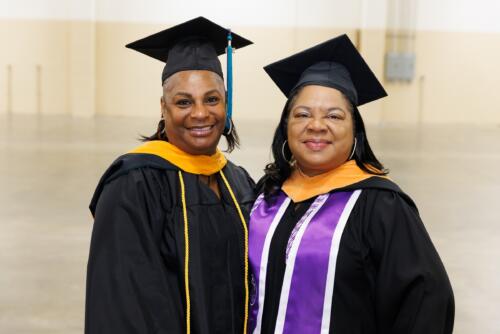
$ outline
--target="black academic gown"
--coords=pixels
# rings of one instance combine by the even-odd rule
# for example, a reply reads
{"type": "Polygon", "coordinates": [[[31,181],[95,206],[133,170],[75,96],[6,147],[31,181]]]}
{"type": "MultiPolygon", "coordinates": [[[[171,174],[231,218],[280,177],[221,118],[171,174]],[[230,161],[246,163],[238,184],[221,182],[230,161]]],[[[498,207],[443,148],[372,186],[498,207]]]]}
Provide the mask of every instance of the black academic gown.
{"type": "MultiPolygon", "coordinates": [[[[387,179],[373,177],[366,180],[335,191],[336,192],[363,189],[349,217],[342,235],[339,248],[333,295],[330,328],[330,334],[452,334],[454,319],[454,299],[452,289],[444,267],[419,216],[418,211],[413,201],[395,184],[387,179]]],[[[262,323],[262,333],[269,334],[274,332],[285,268],[285,251],[288,240],[296,223],[307,210],[315,198],[299,203],[291,203],[277,227],[271,242],[267,267],[266,292],[262,323]]]]}
{"type": "MultiPolygon", "coordinates": [[[[147,334],[186,333],[186,296],[184,286],[184,226],[178,172],[179,168],[158,156],[147,154],[126,154],[115,161],[102,177],[92,200],[90,208],[95,218],[89,257],[87,278],[85,334],[123,334],[134,333],[147,334]]],[[[207,186],[199,181],[197,175],[183,172],[186,193],[187,211],[189,226],[189,279],[191,310],[191,333],[241,333],[243,329],[244,307],[244,231],[241,221],[226,187],[218,174],[221,199],[207,186]]],[[[247,220],[250,207],[254,199],[253,182],[245,170],[229,162],[223,169],[247,220]]]]}

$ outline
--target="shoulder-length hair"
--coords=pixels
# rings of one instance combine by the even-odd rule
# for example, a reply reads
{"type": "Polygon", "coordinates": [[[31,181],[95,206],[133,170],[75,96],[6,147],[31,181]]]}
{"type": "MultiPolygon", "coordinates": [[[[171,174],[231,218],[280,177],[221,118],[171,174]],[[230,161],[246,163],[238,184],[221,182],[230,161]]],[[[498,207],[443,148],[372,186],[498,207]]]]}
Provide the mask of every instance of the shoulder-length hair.
{"type": "MultiPolygon", "coordinates": [[[[274,161],[266,165],[264,170],[265,174],[258,184],[257,189],[259,192],[263,192],[267,200],[273,195],[277,194],[285,180],[289,177],[292,171],[292,167],[289,162],[292,158],[292,154],[289,148],[285,143],[287,140],[287,124],[289,115],[300,89],[295,94],[288,99],[283,109],[279,123],[275,131],[271,148],[274,161]]],[[[356,161],[357,166],[366,172],[375,175],[387,175],[389,172],[377,158],[370,147],[366,133],[364,123],[358,109],[344,96],[349,103],[350,110],[353,120],[353,126],[354,136],[357,142],[352,159],[356,161]]]]}

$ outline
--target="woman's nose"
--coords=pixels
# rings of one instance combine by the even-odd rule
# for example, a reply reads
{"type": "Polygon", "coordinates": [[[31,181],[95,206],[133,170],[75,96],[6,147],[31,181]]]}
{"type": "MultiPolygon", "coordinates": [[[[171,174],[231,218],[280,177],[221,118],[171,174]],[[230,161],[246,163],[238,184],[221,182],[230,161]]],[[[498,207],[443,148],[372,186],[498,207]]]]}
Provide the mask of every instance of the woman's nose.
{"type": "Polygon", "coordinates": [[[308,126],[307,128],[312,131],[322,131],[326,129],[326,125],[324,121],[321,117],[313,117],[308,124],[308,126]]]}
{"type": "Polygon", "coordinates": [[[204,105],[201,103],[195,103],[194,105],[190,116],[194,118],[206,118],[209,114],[208,110],[205,105],[204,105]]]}

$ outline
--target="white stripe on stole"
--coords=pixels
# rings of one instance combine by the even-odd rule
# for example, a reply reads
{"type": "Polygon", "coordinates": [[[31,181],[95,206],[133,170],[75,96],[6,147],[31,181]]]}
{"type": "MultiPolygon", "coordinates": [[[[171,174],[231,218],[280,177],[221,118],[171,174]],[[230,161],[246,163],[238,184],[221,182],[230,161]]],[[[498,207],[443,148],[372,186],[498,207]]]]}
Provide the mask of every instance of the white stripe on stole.
{"type": "Polygon", "coordinates": [[[321,334],[328,334],[330,329],[331,313],[332,304],[335,279],[336,265],[340,242],[342,235],[348,219],[355,204],[361,193],[361,190],[355,190],[346,204],[335,229],[330,251],[327,276],[322,319],[321,328],[321,334]]]}
{"type": "Polygon", "coordinates": [[[288,196],[282,204],[272,222],[269,229],[264,242],[262,254],[261,258],[259,278],[258,291],[258,308],[257,321],[255,329],[253,333],[257,334],[261,334],[262,318],[263,314],[265,293],[266,279],[268,259],[270,246],[273,235],[277,226],[285,212],[291,200],[288,196]]]}
{"type": "Polygon", "coordinates": [[[260,194],[262,195],[257,196],[259,197],[255,200],[254,206],[253,204],[251,211],[250,212],[250,216],[252,216],[253,212],[257,209],[264,199],[264,193],[260,194]]]}
{"type": "Polygon", "coordinates": [[[316,206],[303,223],[299,229],[295,238],[292,243],[288,257],[286,261],[286,267],[281,292],[278,313],[275,328],[275,334],[282,333],[284,328],[290,288],[294,269],[295,261],[301,240],[311,220],[322,207],[325,202],[328,198],[329,194],[320,195],[312,205],[316,205],[316,206]]]}

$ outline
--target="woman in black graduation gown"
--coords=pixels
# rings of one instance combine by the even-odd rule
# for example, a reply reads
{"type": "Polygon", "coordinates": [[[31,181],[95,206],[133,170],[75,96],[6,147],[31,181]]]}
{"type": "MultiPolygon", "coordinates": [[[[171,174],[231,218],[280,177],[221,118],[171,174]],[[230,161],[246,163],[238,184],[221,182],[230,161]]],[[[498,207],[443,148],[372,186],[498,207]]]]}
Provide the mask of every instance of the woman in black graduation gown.
{"type": "Polygon", "coordinates": [[[168,333],[243,333],[248,315],[248,252],[246,220],[253,200],[253,182],[245,170],[230,163],[216,147],[222,134],[226,136],[230,150],[239,143],[226,106],[226,96],[221,65],[217,57],[228,47],[242,47],[251,43],[238,35],[228,34],[227,30],[201,17],[127,45],[131,48],[166,62],[162,76],[163,94],[161,101],[162,118],[155,134],[145,140],[145,144],[118,158],[105,173],[100,181],[89,208],[95,217],[88,265],[85,330],[86,334],[168,333]],[[226,42],[232,38],[232,45],[226,42]]]}
{"type": "Polygon", "coordinates": [[[421,221],[415,203],[387,176],[387,172],[371,150],[357,106],[386,96],[385,91],[346,35],[342,35],[268,66],[264,69],[288,98],[273,140],[272,147],[274,162],[266,166],[265,175],[258,185],[261,193],[253,207],[249,227],[249,250],[252,289],[249,333],[328,333],[343,334],[384,333],[441,334],[453,332],[454,302],[451,286],[442,263],[421,221]]]}

